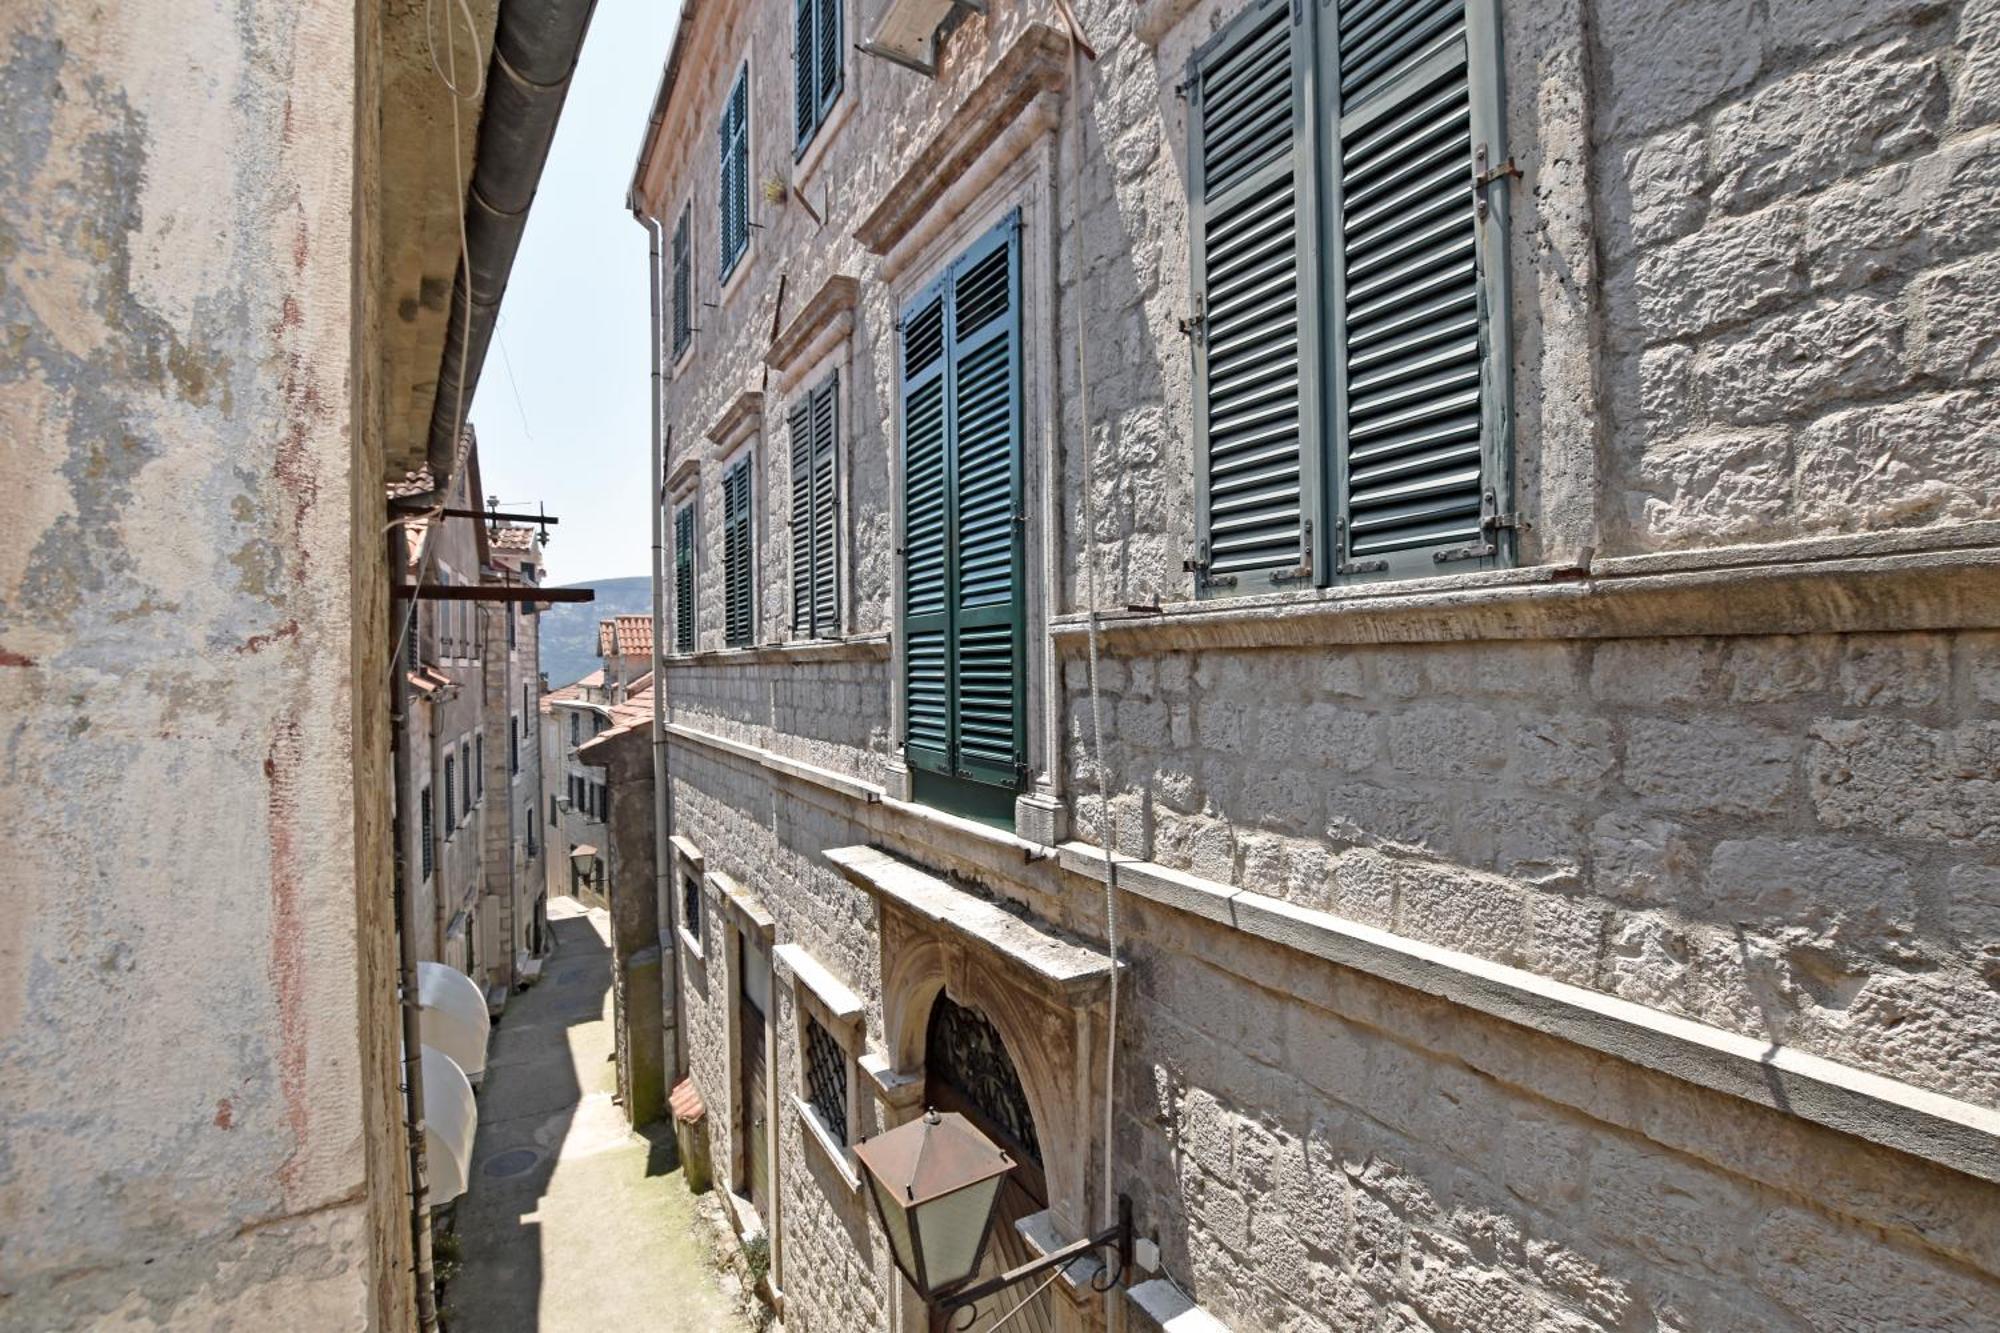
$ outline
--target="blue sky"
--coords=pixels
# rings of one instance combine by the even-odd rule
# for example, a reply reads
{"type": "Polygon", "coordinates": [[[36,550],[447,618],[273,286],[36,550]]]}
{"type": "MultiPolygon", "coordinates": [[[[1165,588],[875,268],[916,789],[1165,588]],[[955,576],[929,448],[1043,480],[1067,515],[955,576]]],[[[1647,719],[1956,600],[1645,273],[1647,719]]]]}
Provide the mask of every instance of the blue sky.
{"type": "Polygon", "coordinates": [[[561,520],[549,548],[550,579],[561,584],[646,573],[651,534],[647,505],[649,432],[647,235],[624,207],[624,199],[679,10],[679,0],[599,0],[503,302],[497,335],[483,370],[470,416],[478,429],[483,485],[510,508],[544,503],[561,520]]]}

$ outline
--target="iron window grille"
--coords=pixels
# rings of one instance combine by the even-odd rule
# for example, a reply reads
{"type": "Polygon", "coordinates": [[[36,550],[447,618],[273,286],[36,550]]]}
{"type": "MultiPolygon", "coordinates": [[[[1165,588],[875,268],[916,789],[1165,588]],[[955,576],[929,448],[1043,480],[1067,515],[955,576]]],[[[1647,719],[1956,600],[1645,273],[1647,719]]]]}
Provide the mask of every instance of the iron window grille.
{"type": "Polygon", "coordinates": [[[699,881],[694,875],[684,874],[682,878],[682,927],[698,946],[702,940],[702,896],[699,881]]]}
{"type": "Polygon", "coordinates": [[[808,1103],[824,1129],[842,1147],[848,1146],[847,1097],[847,1062],[844,1050],[816,1018],[809,1014],[806,1018],[805,1060],[808,1103]]]}

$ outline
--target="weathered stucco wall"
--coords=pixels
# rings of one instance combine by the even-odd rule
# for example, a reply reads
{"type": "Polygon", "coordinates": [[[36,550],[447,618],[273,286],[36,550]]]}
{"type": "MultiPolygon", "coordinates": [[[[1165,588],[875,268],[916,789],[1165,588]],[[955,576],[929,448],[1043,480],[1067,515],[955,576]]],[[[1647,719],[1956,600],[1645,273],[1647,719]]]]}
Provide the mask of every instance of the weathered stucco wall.
{"type": "Polygon", "coordinates": [[[407,1314],[407,1245],[396,1156],[388,860],[381,472],[361,456],[380,402],[354,369],[376,315],[356,308],[357,96],[375,77],[351,9],[249,0],[227,8],[14,4],[0,18],[0,303],[8,350],[0,360],[0,424],[10,482],[0,500],[0,785],[9,792],[0,957],[0,1322],[22,1327],[395,1327],[407,1314]]]}
{"type": "MultiPolygon", "coordinates": [[[[1057,551],[1053,574],[1031,564],[1030,599],[1057,623],[1058,687],[1029,693],[1030,735],[1057,737],[1052,776],[1081,838],[1101,835],[1093,793],[1108,771],[1123,851],[1183,876],[1185,912],[1128,894],[1118,1179],[1200,1303],[1233,1328],[1636,1329],[1980,1328],[2000,1305],[2000,1251],[1976,1223],[2000,1206],[1992,1171],[1873,1122],[1847,1134],[1782,1101],[1716,1091],[1693,1054],[1649,1058],[1635,1027],[1620,1054],[1493,1017],[1476,994],[1496,962],[1555,985],[1576,1015],[1627,1001],[1751,1044],[1897,1082],[1899,1106],[1947,1096],[1989,1163],[2000,1090],[2000,887],[1992,450],[2000,10],[1980,0],[1852,0],[1807,4],[1504,0],[1508,146],[1525,172],[1510,193],[1521,571],[1190,605],[1193,533],[1183,79],[1188,54],[1241,6],[1233,0],[1080,6],[1101,57],[1087,77],[1083,157],[1046,136],[894,265],[861,251],[852,233],[1028,20],[1006,4],[954,31],[937,81],[854,55],[833,123],[793,160],[789,5],[705,8],[694,22],[649,193],[669,230],[692,199],[697,334],[667,388],[675,493],[700,499],[700,653],[668,668],[674,831],[766,904],[777,931],[865,998],[868,1050],[884,1055],[880,915],[827,866],[827,847],[881,845],[1088,938],[1102,938],[1100,891],[1073,864],[895,801],[893,666],[829,664],[830,647],[722,652],[721,466],[746,440],[706,435],[743,392],[757,391],[759,644],[788,639],[789,405],[831,366],[842,374],[844,628],[854,637],[893,629],[896,311],[1006,204],[1050,202],[1054,226],[1025,231],[1027,304],[1055,316],[1027,345],[1027,549],[1057,551]],[[1452,954],[1456,993],[1255,936],[1229,892],[1276,900],[1271,913],[1452,954]],[[751,54],[752,245],[737,276],[716,286],[714,122],[746,51],[751,54]],[[763,365],[772,337],[834,273],[859,279],[852,331],[793,368],[763,365]],[[1103,683],[1108,755],[1090,735],[1078,608],[1089,558],[1114,619],[1103,683]],[[1098,452],[1094,528],[1085,524],[1076,326],[1082,323],[1098,452]]],[[[881,1265],[879,1239],[856,1232],[844,1184],[789,1119],[778,1150],[787,1323],[842,1330],[890,1318],[851,1286],[881,1265]]],[[[690,1066],[707,1099],[719,1173],[734,1153],[733,961],[715,943],[685,971],[690,1066]]],[[[797,1040],[785,1027],[774,1086],[797,1087],[797,1040]]]]}

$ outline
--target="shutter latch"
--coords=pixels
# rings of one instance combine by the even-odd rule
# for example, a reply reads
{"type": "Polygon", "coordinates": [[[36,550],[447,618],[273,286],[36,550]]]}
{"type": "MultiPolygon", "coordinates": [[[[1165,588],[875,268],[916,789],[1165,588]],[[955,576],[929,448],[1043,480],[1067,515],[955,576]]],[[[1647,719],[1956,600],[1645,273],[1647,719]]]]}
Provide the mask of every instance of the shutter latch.
{"type": "Polygon", "coordinates": [[[1181,334],[1197,341],[1202,340],[1205,321],[1204,300],[1198,295],[1193,298],[1193,311],[1191,316],[1180,319],[1178,324],[1181,334]]]}
{"type": "Polygon", "coordinates": [[[1498,166],[1489,168],[1489,146],[1481,142],[1474,150],[1473,179],[1476,217],[1483,222],[1488,217],[1489,207],[1485,192],[1486,188],[1499,180],[1510,177],[1520,179],[1523,173],[1511,155],[1498,166]]]}
{"type": "Polygon", "coordinates": [[[1235,587],[1237,580],[1235,575],[1214,575],[1210,573],[1208,543],[1204,541],[1198,544],[1198,557],[1183,561],[1183,569],[1194,574],[1197,594],[1215,588],[1235,587]]]}
{"type": "Polygon", "coordinates": [[[1312,554],[1312,523],[1308,519],[1302,526],[1302,538],[1299,564],[1291,569],[1275,572],[1270,575],[1270,581],[1274,584],[1309,582],[1313,577],[1312,554]]]}

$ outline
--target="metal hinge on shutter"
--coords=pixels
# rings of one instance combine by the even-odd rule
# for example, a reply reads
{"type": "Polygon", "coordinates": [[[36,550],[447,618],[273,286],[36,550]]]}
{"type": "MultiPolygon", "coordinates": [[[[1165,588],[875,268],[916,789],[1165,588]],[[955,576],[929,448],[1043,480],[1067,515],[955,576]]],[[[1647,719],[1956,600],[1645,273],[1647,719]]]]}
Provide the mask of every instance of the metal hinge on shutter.
{"type": "MultiPolygon", "coordinates": [[[[1485,558],[1497,554],[1497,545],[1488,539],[1477,543],[1459,547],[1442,549],[1433,553],[1435,563],[1442,563],[1485,558]]],[[[1488,512],[1481,520],[1481,529],[1488,533],[1509,530],[1525,531],[1532,527],[1532,523],[1516,514],[1488,512]]],[[[1485,497],[1489,512],[1494,502],[1493,492],[1487,491],[1485,497]]]]}
{"type": "Polygon", "coordinates": [[[1484,142],[1475,147],[1473,169],[1473,186],[1476,216],[1482,222],[1487,219],[1490,210],[1485,189],[1495,182],[1507,178],[1521,179],[1523,173],[1513,157],[1509,157],[1497,167],[1489,168],[1489,146],[1484,142]]]}
{"type": "Polygon", "coordinates": [[[1203,341],[1205,336],[1205,303],[1203,297],[1198,294],[1193,298],[1191,315],[1180,319],[1178,323],[1180,333],[1198,343],[1203,341]]]}
{"type": "MultiPolygon", "coordinates": [[[[1357,561],[1339,561],[1334,565],[1335,574],[1343,576],[1384,572],[1388,569],[1388,560],[1379,558],[1357,561]]],[[[1338,518],[1336,522],[1336,551],[1345,554],[1346,548],[1348,524],[1346,518],[1338,518]]]]}
{"type": "Polygon", "coordinates": [[[1313,575],[1312,554],[1313,525],[1309,518],[1303,522],[1301,532],[1301,552],[1299,564],[1291,569],[1271,573],[1269,577],[1272,584],[1284,584],[1310,581],[1313,575]]]}
{"type": "Polygon", "coordinates": [[[1209,543],[1204,540],[1197,544],[1197,558],[1183,561],[1183,569],[1194,574],[1197,592],[1218,588],[1234,588],[1237,583],[1236,575],[1214,575],[1210,573],[1209,543]]]}

